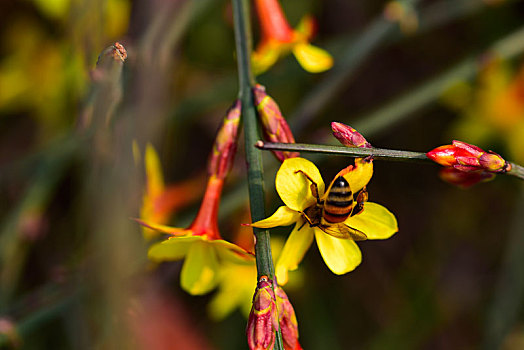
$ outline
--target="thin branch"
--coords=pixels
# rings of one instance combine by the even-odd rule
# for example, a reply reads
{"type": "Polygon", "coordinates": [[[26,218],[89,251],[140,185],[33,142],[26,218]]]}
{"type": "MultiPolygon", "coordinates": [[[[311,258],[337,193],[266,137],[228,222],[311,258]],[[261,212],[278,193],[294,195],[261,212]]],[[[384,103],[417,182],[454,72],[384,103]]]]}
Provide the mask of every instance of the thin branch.
{"type": "Polygon", "coordinates": [[[267,150],[292,151],[318,153],[354,157],[363,157],[372,156],[377,159],[381,159],[397,161],[404,161],[408,160],[415,161],[427,161],[431,162],[425,153],[377,148],[351,148],[343,146],[318,145],[314,144],[305,144],[297,143],[293,144],[283,143],[274,143],[259,141],[254,145],[260,149],[267,150]]]}

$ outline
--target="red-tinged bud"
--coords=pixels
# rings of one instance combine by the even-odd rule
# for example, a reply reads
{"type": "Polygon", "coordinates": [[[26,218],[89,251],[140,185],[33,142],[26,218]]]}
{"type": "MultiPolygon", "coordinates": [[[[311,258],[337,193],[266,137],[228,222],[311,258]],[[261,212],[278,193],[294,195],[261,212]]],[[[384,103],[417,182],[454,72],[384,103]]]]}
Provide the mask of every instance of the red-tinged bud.
{"type": "Polygon", "coordinates": [[[241,109],[241,103],[238,99],[228,111],[217,133],[211,154],[210,155],[208,163],[208,174],[219,179],[225,179],[232,166],[237,147],[238,131],[240,123],[241,109]]]}
{"type": "Polygon", "coordinates": [[[275,333],[278,328],[278,318],[275,294],[273,290],[273,282],[266,276],[261,276],[258,282],[253,298],[253,302],[246,330],[249,348],[252,350],[268,350],[272,349],[275,341],[275,333]]]}
{"type": "Polygon", "coordinates": [[[284,348],[287,350],[301,350],[302,348],[298,340],[298,325],[294,309],[288,297],[284,291],[280,286],[277,286],[275,290],[278,313],[279,313],[279,323],[283,341],[284,343],[284,348]]]}
{"type": "MultiPolygon", "coordinates": [[[[294,137],[276,102],[266,93],[264,86],[257,84],[253,89],[255,104],[258,112],[259,120],[261,121],[266,139],[271,142],[290,143],[295,143],[294,137]]],[[[299,152],[290,152],[272,151],[280,161],[299,156],[299,152]]]]}
{"type": "Polygon", "coordinates": [[[454,185],[458,186],[462,188],[467,188],[477,183],[482,182],[488,181],[494,178],[495,174],[481,170],[466,172],[451,167],[447,167],[442,169],[439,173],[440,178],[445,181],[454,185]]]}
{"type": "Polygon", "coordinates": [[[349,147],[366,148],[372,148],[371,144],[357,131],[353,128],[349,126],[342,123],[336,122],[332,122],[331,127],[334,135],[340,143],[344,145],[349,147]]]}
{"type": "Polygon", "coordinates": [[[491,151],[487,152],[476,146],[460,141],[455,141],[450,145],[446,145],[435,148],[426,154],[428,158],[443,166],[452,167],[457,170],[464,172],[481,171],[496,173],[502,173],[511,169],[511,165],[499,155],[491,151]]]}

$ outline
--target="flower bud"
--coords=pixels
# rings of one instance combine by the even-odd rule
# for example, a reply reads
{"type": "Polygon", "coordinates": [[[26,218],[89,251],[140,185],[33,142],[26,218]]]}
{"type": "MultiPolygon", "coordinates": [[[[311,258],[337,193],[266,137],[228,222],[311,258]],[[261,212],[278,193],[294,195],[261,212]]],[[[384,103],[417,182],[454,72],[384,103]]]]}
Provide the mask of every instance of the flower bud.
{"type": "Polygon", "coordinates": [[[301,350],[302,348],[298,340],[298,325],[294,309],[288,297],[284,291],[280,286],[277,286],[275,290],[277,306],[279,317],[279,323],[283,341],[284,343],[284,348],[287,350],[301,350]]]}
{"type": "Polygon", "coordinates": [[[357,131],[353,128],[349,126],[342,123],[336,122],[332,122],[331,127],[334,135],[340,143],[348,147],[367,148],[372,148],[371,144],[357,131]]]}
{"type": "MultiPolygon", "coordinates": [[[[259,119],[262,124],[265,136],[270,142],[291,143],[295,143],[294,137],[276,102],[265,92],[265,87],[259,84],[257,84],[253,89],[255,103],[258,113],[259,119]]],[[[281,162],[288,158],[299,157],[299,152],[292,152],[272,151],[281,162]]]]}
{"type": "Polygon", "coordinates": [[[428,158],[443,166],[452,167],[457,170],[465,172],[477,171],[480,170],[493,173],[502,173],[511,169],[511,165],[499,155],[491,151],[487,152],[476,146],[460,141],[454,140],[451,145],[446,145],[435,148],[426,154],[428,158]]]}
{"type": "Polygon", "coordinates": [[[238,99],[228,111],[217,133],[211,154],[210,155],[208,163],[208,173],[210,176],[214,176],[220,179],[225,179],[232,166],[237,147],[238,131],[240,123],[241,109],[241,103],[238,99]]]}
{"type": "Polygon", "coordinates": [[[247,328],[246,330],[249,348],[252,350],[259,350],[272,349],[275,341],[275,333],[278,328],[278,318],[275,294],[273,290],[273,284],[268,276],[261,276],[257,284],[253,300],[251,311],[249,315],[247,328]]]}

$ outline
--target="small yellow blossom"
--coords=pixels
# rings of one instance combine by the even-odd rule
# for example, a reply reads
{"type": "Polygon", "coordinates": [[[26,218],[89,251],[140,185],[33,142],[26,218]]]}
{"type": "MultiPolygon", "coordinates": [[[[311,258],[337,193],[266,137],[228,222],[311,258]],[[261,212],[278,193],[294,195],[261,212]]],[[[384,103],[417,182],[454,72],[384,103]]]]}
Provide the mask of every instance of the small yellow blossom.
{"type": "Polygon", "coordinates": [[[264,72],[272,66],[277,61],[279,57],[292,52],[301,66],[307,71],[313,73],[323,72],[329,69],[333,66],[333,60],[330,54],[324,50],[309,43],[314,32],[314,22],[311,17],[305,16],[301,21],[295,30],[290,27],[279,3],[278,0],[256,0],[255,3],[262,31],[262,36],[261,41],[252,56],[253,68],[256,74],[260,74],[264,72]]]}

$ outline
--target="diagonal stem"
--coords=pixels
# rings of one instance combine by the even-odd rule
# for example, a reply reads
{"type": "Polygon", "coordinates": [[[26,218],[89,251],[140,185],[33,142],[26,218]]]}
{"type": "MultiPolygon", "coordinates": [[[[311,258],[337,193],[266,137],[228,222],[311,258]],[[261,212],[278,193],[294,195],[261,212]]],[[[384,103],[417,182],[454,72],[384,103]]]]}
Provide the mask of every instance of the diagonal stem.
{"type": "MultiPolygon", "coordinates": [[[[312,144],[300,144],[276,143],[257,141],[254,146],[264,150],[290,151],[318,153],[354,157],[363,157],[372,156],[376,159],[381,159],[393,161],[412,161],[434,163],[428,158],[425,153],[399,150],[375,148],[356,148],[341,146],[322,145],[312,144]]],[[[524,180],[524,167],[510,162],[511,166],[511,170],[507,171],[505,174],[514,176],[524,180]]]]}

